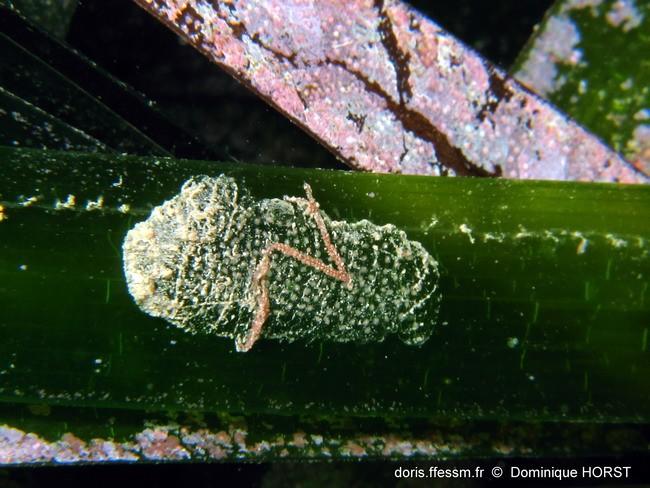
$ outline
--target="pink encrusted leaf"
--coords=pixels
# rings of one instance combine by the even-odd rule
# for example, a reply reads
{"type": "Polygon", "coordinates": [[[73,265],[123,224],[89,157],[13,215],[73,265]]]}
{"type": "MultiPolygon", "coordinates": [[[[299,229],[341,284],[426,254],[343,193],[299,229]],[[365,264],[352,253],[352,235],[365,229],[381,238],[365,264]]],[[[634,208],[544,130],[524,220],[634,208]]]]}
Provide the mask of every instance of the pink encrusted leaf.
{"type": "Polygon", "coordinates": [[[427,18],[398,0],[133,0],[177,32],[184,39],[269,102],[352,167],[362,170],[411,174],[495,176],[522,178],[648,183],[650,179],[592,135],[479,56],[427,18]]]}

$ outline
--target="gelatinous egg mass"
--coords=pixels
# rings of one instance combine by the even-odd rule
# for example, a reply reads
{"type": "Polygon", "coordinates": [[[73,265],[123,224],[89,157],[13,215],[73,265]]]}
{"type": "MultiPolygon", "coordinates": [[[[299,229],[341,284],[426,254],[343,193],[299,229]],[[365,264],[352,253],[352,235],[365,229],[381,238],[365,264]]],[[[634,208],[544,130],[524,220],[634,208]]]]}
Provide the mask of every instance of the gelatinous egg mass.
{"type": "Polygon", "coordinates": [[[235,339],[238,350],[249,350],[257,336],[251,339],[252,329],[258,329],[260,339],[354,342],[360,344],[382,340],[389,334],[396,334],[407,345],[420,345],[429,338],[435,324],[440,301],[438,264],[420,243],[409,240],[404,232],[391,225],[378,226],[366,220],[352,222],[331,220],[318,206],[308,190],[308,198],[255,199],[230,176],[196,177],[185,182],[179,194],[154,209],[149,217],[129,231],[123,244],[124,270],[129,291],[138,306],[149,315],[162,318],[191,333],[203,332],[235,339]]]}

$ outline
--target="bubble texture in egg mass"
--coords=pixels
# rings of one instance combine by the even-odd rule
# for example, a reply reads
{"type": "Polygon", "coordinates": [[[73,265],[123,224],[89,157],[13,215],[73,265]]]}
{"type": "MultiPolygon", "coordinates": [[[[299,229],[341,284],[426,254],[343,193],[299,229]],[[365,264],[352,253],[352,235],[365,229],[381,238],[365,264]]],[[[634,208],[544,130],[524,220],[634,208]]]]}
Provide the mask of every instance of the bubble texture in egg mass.
{"type": "MultiPolygon", "coordinates": [[[[154,208],[150,216],[128,232],[123,245],[124,269],[129,291],[140,308],[150,315],[163,318],[191,333],[203,332],[244,341],[259,307],[259,287],[252,286],[256,268],[270,244],[282,243],[332,266],[332,261],[306,199],[294,198],[256,200],[232,178],[222,175],[218,177],[195,177],[186,182],[178,195],[154,208]]],[[[366,220],[352,223],[332,220],[321,210],[320,214],[334,246],[343,261],[352,281],[345,283],[282,253],[272,253],[267,281],[270,300],[270,314],[262,330],[262,339],[352,342],[360,344],[382,340],[389,334],[397,334],[406,345],[423,344],[431,336],[440,301],[438,263],[418,242],[410,241],[404,232],[391,225],[378,226],[366,220]]]]}

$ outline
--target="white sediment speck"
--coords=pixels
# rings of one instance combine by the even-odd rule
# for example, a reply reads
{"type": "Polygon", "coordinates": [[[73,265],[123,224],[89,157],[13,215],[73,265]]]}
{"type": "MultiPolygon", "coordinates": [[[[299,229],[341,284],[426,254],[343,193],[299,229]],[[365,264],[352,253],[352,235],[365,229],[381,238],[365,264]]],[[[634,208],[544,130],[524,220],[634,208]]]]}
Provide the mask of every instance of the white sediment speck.
{"type": "Polygon", "coordinates": [[[636,7],[636,0],[617,0],[612,5],[610,9],[606,14],[606,18],[611,25],[622,28],[625,33],[640,26],[643,21],[643,16],[636,7]]]}
{"type": "Polygon", "coordinates": [[[30,197],[24,198],[20,203],[20,205],[24,207],[28,207],[32,205],[37,202],[41,198],[36,196],[32,196],[30,197]]]}
{"type": "Polygon", "coordinates": [[[580,255],[585,253],[587,249],[589,241],[579,232],[575,232],[574,231],[573,236],[579,239],[578,244],[576,248],[576,254],[580,255]]]}
{"type": "Polygon", "coordinates": [[[472,229],[469,227],[464,223],[459,226],[459,228],[460,232],[465,234],[467,235],[469,239],[471,244],[474,244],[475,240],[473,236],[472,235],[472,229]]]}
{"type": "Polygon", "coordinates": [[[103,196],[99,196],[96,200],[88,200],[85,207],[87,211],[99,210],[103,208],[104,198],[103,196]]]}
{"type": "Polygon", "coordinates": [[[76,198],[74,195],[70,194],[66,196],[66,200],[62,201],[57,199],[54,205],[55,209],[71,209],[75,207],[76,205],[76,198]]]}
{"type": "Polygon", "coordinates": [[[519,339],[516,337],[509,337],[507,340],[507,346],[512,349],[513,348],[517,347],[519,343],[519,339]]]}
{"type": "Polygon", "coordinates": [[[650,108],[646,108],[640,110],[634,114],[633,118],[637,121],[643,121],[650,120],[650,108]]]}
{"type": "Polygon", "coordinates": [[[608,234],[607,233],[606,238],[610,244],[611,245],[616,248],[620,248],[625,247],[628,245],[627,241],[616,236],[612,234],[608,234]]]}
{"type": "Polygon", "coordinates": [[[531,87],[539,94],[547,96],[556,91],[567,81],[559,76],[558,65],[576,65],[582,58],[582,52],[578,47],[581,38],[579,30],[573,21],[565,13],[549,18],[542,32],[535,41],[529,56],[516,74],[518,80],[531,87]]]}

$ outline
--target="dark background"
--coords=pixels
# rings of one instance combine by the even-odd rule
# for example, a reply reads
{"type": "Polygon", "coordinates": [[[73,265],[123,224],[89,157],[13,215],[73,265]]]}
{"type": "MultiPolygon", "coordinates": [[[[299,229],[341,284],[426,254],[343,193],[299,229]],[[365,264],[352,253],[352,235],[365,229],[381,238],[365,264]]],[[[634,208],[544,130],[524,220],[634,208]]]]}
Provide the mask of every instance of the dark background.
{"type": "Polygon", "coordinates": [[[44,486],[107,488],[137,486],[149,488],[166,487],[183,488],[236,487],[285,488],[379,488],[385,487],[406,488],[472,488],[491,487],[504,488],[528,486],[539,487],[559,487],[624,486],[647,487],[650,479],[650,469],[646,459],[638,457],[632,459],[606,458],[586,460],[546,459],[531,459],[483,460],[458,462],[442,461],[433,462],[419,461],[386,462],[368,461],[302,463],[278,462],[271,464],[242,463],[238,464],[165,464],[70,467],[66,466],[41,468],[0,469],[0,488],[34,488],[44,486]],[[627,479],[581,479],[556,481],[545,479],[533,480],[509,479],[492,480],[488,475],[485,480],[457,479],[396,479],[394,473],[397,468],[420,468],[428,472],[429,466],[436,466],[440,468],[468,468],[483,467],[487,473],[498,464],[507,474],[510,465],[525,468],[551,467],[582,470],[582,466],[631,466],[631,476],[627,479]]]}

